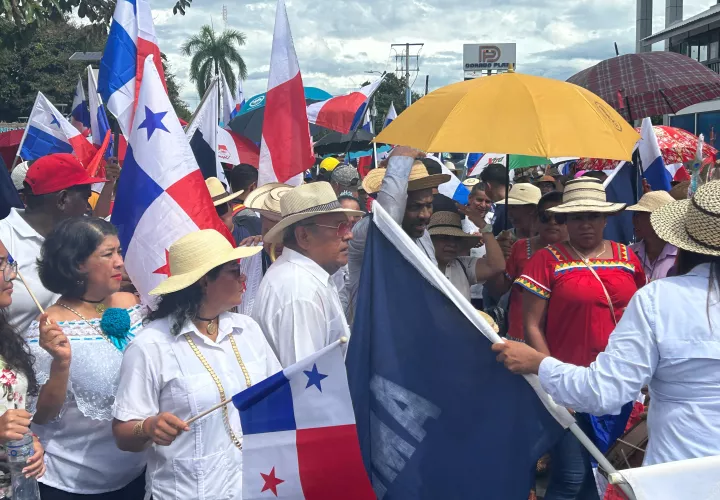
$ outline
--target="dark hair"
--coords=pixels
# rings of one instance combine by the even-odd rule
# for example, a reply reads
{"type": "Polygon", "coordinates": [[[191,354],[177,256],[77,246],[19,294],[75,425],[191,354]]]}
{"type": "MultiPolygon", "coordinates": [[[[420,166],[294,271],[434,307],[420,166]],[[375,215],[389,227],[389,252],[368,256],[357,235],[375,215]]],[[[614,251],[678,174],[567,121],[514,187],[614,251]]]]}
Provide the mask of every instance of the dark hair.
{"type": "Polygon", "coordinates": [[[30,396],[37,396],[39,388],[33,367],[34,357],[31,353],[28,345],[20,334],[10,324],[7,317],[7,311],[4,309],[0,309],[0,355],[8,367],[24,374],[28,382],[27,393],[30,396]]]}
{"type": "Polygon", "coordinates": [[[484,192],[486,188],[486,183],[483,181],[479,181],[479,182],[473,185],[470,191],[470,196],[475,196],[475,195],[478,191],[482,191],[484,192]]]}
{"type": "Polygon", "coordinates": [[[493,163],[486,166],[480,174],[480,179],[484,182],[489,182],[497,184],[505,184],[507,180],[507,169],[503,164],[493,163]]]}
{"type": "MultiPolygon", "coordinates": [[[[33,194],[32,189],[28,183],[24,181],[23,184],[24,187],[23,192],[25,196],[25,203],[28,209],[38,209],[48,205],[55,204],[57,199],[58,192],[54,192],[41,195],[37,195],[33,194]]],[[[79,185],[77,186],[73,186],[61,191],[82,192],[86,192],[90,191],[90,185],[79,185]]]]}
{"type": "Polygon", "coordinates": [[[246,190],[251,184],[258,181],[258,169],[248,164],[239,164],[232,168],[232,169],[229,173],[228,180],[234,193],[242,190],[246,190]]]}
{"type": "Polygon", "coordinates": [[[44,287],[51,292],[65,296],[76,298],[82,297],[86,290],[87,284],[87,276],[79,271],[79,266],[85,262],[107,236],[114,236],[118,234],[116,227],[112,224],[99,217],[72,217],[59,223],[48,236],[42,246],[40,256],[37,261],[39,277],[44,287]]]}
{"type": "MultiPolygon", "coordinates": [[[[710,263],[710,269],[707,304],[706,306],[708,321],[710,321],[710,306],[720,302],[720,257],[701,254],[680,249],[679,248],[676,263],[677,275],[683,275],[688,273],[697,266],[706,263],[710,263]],[[713,293],[716,297],[713,303],[713,293]]],[[[712,330],[712,323],[709,328],[712,330]]]]}
{"type": "Polygon", "coordinates": [[[552,191],[542,196],[538,203],[537,208],[538,213],[543,212],[548,204],[553,203],[562,203],[562,192],[556,191],[552,191]]]}
{"type": "MultiPolygon", "coordinates": [[[[196,282],[190,286],[181,290],[160,296],[156,310],[150,312],[144,321],[145,324],[158,319],[170,317],[170,333],[176,336],[182,332],[182,328],[187,321],[191,321],[196,318],[201,304],[204,297],[204,291],[201,285],[196,282]]],[[[223,265],[211,269],[206,275],[213,282],[219,275],[223,265]]]]}
{"type": "Polygon", "coordinates": [[[430,158],[422,158],[421,160],[427,171],[429,175],[443,174],[442,168],[438,163],[438,162],[430,158]]]}
{"type": "Polygon", "coordinates": [[[361,211],[365,211],[363,206],[361,202],[355,197],[350,195],[342,195],[338,196],[338,201],[342,203],[343,200],[350,200],[356,202],[360,208],[361,211]]]}
{"type": "Polygon", "coordinates": [[[442,194],[435,194],[433,200],[433,213],[442,211],[447,212],[459,213],[455,201],[448,197],[442,194]]]}
{"type": "Polygon", "coordinates": [[[297,240],[295,234],[295,229],[299,227],[305,223],[307,223],[307,219],[303,221],[300,221],[292,224],[285,229],[283,235],[283,246],[291,247],[297,244],[297,240]]]}

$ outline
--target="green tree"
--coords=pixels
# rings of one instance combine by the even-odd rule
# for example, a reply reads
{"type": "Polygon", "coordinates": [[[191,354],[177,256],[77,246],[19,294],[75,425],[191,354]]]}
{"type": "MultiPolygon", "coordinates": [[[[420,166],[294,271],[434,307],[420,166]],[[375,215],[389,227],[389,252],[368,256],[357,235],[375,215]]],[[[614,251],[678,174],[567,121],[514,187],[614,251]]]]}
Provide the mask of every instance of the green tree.
{"type": "Polygon", "coordinates": [[[93,26],[89,29],[99,35],[106,28],[110,21],[115,7],[115,2],[110,2],[106,0],[5,0],[0,5],[0,19],[4,19],[13,23],[19,28],[43,23],[47,21],[57,21],[68,15],[76,15],[93,23],[93,26]]]}
{"type": "Polygon", "coordinates": [[[84,72],[86,63],[71,62],[67,60],[74,51],[103,51],[105,37],[97,37],[90,26],[82,27],[62,19],[47,22],[42,25],[17,26],[13,21],[0,18],[0,66],[3,70],[0,74],[0,120],[13,121],[20,116],[28,116],[38,91],[42,92],[55,104],[65,104],[70,108],[78,79],[84,72]]]}
{"type": "Polygon", "coordinates": [[[181,50],[184,55],[192,56],[190,68],[190,80],[195,83],[198,95],[202,97],[214,76],[219,75],[219,70],[223,72],[230,88],[235,89],[237,81],[233,68],[234,64],[238,69],[237,73],[238,77],[244,80],[247,76],[247,67],[237,48],[245,44],[246,38],[244,33],[234,30],[224,30],[218,37],[211,26],[204,24],[199,34],[191,37],[182,45],[181,50]]]}
{"type": "MultiPolygon", "coordinates": [[[[399,78],[393,73],[388,73],[374,95],[375,106],[378,114],[375,119],[375,130],[378,134],[382,128],[383,122],[391,103],[393,103],[398,114],[406,108],[405,85],[405,77],[399,78]]],[[[412,102],[419,99],[422,96],[412,91],[412,102]]],[[[371,82],[365,82],[362,86],[368,85],[371,82]]]]}

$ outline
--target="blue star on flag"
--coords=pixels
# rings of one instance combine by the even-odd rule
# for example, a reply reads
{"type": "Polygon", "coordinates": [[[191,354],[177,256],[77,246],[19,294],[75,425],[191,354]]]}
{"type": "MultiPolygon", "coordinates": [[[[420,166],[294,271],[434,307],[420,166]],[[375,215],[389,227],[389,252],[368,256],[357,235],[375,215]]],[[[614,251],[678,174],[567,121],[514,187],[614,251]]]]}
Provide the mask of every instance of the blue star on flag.
{"type": "Polygon", "coordinates": [[[314,364],[311,371],[304,370],[303,372],[308,378],[308,383],[307,381],[306,389],[312,386],[316,386],[319,391],[322,392],[321,381],[328,376],[319,372],[316,364],[314,364]]]}
{"type": "Polygon", "coordinates": [[[52,114],[52,118],[51,125],[54,124],[58,126],[58,128],[61,128],[60,124],[57,118],[54,114],[52,114]]]}
{"type": "Polygon", "coordinates": [[[162,130],[168,132],[169,131],[162,122],[162,120],[167,113],[167,111],[163,112],[153,113],[149,107],[145,106],[145,118],[143,122],[139,125],[138,130],[143,128],[147,129],[147,139],[149,140],[155,130],[162,130]]]}

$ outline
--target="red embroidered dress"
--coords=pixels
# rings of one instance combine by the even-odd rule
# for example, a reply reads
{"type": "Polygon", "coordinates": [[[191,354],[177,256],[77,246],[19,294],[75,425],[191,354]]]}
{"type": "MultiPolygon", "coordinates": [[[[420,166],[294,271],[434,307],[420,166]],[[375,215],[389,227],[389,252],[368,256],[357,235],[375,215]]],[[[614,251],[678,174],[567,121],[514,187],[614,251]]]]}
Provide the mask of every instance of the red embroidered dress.
{"type": "MultiPolygon", "coordinates": [[[[537,251],[526,265],[522,274],[514,283],[548,301],[545,335],[550,352],[557,359],[580,366],[589,366],[606,347],[609,337],[615,326],[612,314],[602,286],[582,261],[578,260],[565,244],[558,243],[537,251]]],[[[611,242],[613,256],[612,260],[590,259],[590,263],[602,281],[611,299],[618,321],[636,290],[646,283],[643,267],[636,255],[624,245],[611,242]]]]}

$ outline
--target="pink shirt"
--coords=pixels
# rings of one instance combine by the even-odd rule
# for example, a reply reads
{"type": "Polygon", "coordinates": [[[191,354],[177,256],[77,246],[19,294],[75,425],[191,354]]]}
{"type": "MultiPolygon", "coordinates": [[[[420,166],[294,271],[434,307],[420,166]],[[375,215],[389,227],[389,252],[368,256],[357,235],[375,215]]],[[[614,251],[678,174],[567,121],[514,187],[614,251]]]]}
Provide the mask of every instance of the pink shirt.
{"type": "Polygon", "coordinates": [[[654,262],[650,262],[645,250],[645,242],[642,241],[629,246],[636,254],[643,265],[648,282],[667,277],[670,270],[674,266],[677,254],[677,248],[671,244],[667,243],[656,260],[654,262]]]}

